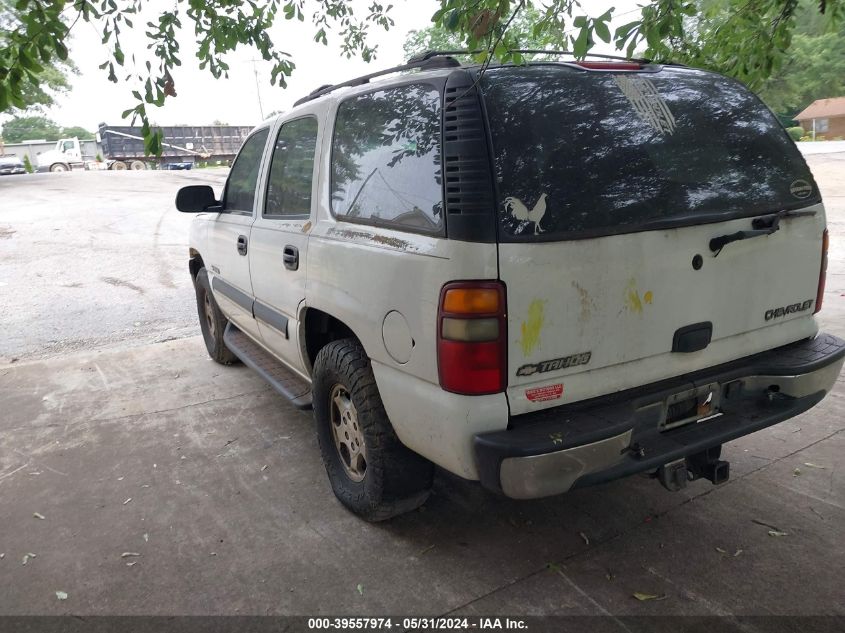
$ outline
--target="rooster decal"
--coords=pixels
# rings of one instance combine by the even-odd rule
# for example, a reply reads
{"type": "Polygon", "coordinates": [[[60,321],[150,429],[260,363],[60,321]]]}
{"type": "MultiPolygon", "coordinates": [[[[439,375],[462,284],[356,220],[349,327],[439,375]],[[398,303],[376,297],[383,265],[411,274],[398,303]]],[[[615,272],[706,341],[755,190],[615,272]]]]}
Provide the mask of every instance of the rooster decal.
{"type": "Polygon", "coordinates": [[[546,212],[546,200],[547,194],[543,193],[540,196],[535,205],[529,210],[525,204],[519,199],[515,197],[506,197],[503,204],[511,216],[520,221],[534,222],[534,234],[536,235],[544,231],[539,225],[546,212]]]}

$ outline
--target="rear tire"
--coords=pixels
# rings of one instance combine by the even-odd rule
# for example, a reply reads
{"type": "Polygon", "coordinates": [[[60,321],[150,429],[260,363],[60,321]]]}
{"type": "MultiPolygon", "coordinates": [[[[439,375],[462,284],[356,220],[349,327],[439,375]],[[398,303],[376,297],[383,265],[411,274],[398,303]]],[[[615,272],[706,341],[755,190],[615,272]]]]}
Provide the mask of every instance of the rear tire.
{"type": "Polygon", "coordinates": [[[65,172],[70,170],[66,164],[56,163],[50,166],[50,171],[55,173],[60,172],[65,172]]]}
{"type": "Polygon", "coordinates": [[[146,170],[146,165],[143,161],[139,160],[133,160],[130,164],[130,169],[133,170],[146,170]]]}
{"type": "Polygon", "coordinates": [[[228,320],[222,313],[213,296],[206,268],[201,268],[196,275],[195,287],[199,320],[203,337],[209,356],[215,361],[224,365],[230,365],[238,361],[237,357],[224,345],[223,336],[228,320]]]}
{"type": "Polygon", "coordinates": [[[349,510],[368,521],[381,521],[410,511],[422,505],[429,495],[433,478],[433,464],[404,446],[395,434],[380,398],[368,357],[359,341],[349,338],[331,342],[321,349],[315,360],[312,389],[314,414],[322,457],[334,494],[349,510]]]}
{"type": "Polygon", "coordinates": [[[127,170],[127,166],[125,162],[120,161],[116,161],[111,165],[110,169],[113,170],[127,170]]]}

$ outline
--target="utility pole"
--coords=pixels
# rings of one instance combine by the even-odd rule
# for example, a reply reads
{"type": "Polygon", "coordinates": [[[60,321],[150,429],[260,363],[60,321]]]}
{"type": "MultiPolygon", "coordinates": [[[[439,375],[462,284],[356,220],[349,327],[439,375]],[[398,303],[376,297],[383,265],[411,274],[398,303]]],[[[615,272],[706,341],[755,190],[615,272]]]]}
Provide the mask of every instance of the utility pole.
{"type": "Polygon", "coordinates": [[[259,60],[254,58],[250,60],[252,62],[255,79],[257,97],[260,115],[260,120],[263,121],[265,117],[264,116],[263,108],[261,98],[260,88],[260,84],[258,76],[258,68],[256,64],[259,60]]]}

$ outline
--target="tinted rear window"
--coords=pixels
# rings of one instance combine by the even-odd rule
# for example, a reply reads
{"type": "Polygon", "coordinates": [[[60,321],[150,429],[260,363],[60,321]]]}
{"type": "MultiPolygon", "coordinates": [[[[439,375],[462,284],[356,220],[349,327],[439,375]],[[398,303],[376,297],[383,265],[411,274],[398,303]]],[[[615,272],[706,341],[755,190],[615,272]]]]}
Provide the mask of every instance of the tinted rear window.
{"type": "Polygon", "coordinates": [[[549,65],[489,70],[482,83],[490,124],[499,197],[500,240],[560,239],[627,232],[724,214],[725,219],[805,206],[819,201],[819,193],[805,162],[772,113],[740,83],[715,74],[667,67],[656,73],[589,72],[549,65]]]}

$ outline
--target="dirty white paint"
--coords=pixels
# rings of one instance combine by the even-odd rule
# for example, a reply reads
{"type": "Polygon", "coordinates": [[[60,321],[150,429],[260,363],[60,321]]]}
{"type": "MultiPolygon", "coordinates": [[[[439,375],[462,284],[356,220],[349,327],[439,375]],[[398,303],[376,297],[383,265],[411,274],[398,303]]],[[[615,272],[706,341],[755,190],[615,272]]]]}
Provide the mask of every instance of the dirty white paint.
{"type": "Polygon", "coordinates": [[[711,238],[748,228],[748,218],[712,224],[564,242],[500,243],[500,276],[507,286],[508,314],[508,396],[512,415],[573,402],[691,372],[811,336],[818,330],[810,309],[774,323],[763,318],[769,308],[814,298],[818,283],[821,237],[825,222],[823,206],[816,205],[817,215],[782,223],[780,231],[768,237],[732,243],[715,259],[706,247],[711,238]],[[673,334],[679,328],[704,321],[713,322],[713,342],[704,350],[691,354],[671,353],[673,334]],[[590,362],[544,372],[517,374],[521,367],[590,352],[590,362]],[[565,388],[559,401],[531,401],[526,391],[563,383],[565,388]],[[529,306],[543,300],[543,320],[529,318],[529,306]],[[704,257],[703,268],[695,271],[690,260],[698,252],[704,257]],[[749,283],[750,279],[778,279],[778,283],[749,283]]]}

